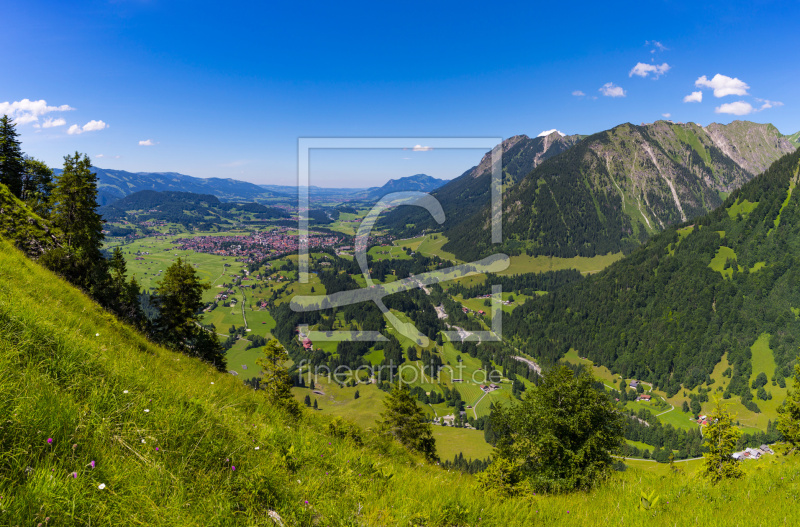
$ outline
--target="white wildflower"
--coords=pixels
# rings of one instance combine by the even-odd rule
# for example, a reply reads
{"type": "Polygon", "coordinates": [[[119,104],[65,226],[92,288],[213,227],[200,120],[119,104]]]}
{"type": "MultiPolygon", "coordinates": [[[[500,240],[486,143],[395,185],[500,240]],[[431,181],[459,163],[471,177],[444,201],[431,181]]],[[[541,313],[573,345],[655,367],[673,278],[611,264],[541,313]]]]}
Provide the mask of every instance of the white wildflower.
{"type": "Polygon", "coordinates": [[[106,485],[104,483],[100,483],[102,484],[98,485],[98,489],[102,490],[105,489],[106,485]]]}

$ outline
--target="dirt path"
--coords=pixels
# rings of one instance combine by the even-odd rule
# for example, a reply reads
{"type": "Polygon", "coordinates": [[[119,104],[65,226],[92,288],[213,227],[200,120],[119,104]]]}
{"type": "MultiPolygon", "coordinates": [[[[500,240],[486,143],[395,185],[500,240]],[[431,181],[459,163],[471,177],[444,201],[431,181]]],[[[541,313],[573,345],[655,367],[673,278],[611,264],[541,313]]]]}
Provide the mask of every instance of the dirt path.
{"type": "Polygon", "coordinates": [[[480,399],[473,405],[473,411],[475,419],[477,419],[478,418],[477,413],[477,407],[481,401],[485,398],[488,393],[486,392],[484,392],[480,399]]]}

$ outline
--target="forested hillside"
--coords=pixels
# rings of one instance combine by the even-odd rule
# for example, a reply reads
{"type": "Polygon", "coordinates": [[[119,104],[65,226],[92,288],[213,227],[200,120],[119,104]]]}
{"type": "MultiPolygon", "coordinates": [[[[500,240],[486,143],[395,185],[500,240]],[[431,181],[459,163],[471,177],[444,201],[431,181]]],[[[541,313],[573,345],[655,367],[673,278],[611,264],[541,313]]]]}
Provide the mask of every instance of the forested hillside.
{"type": "Polygon", "coordinates": [[[719,208],[709,214],[667,229],[627,257],[600,273],[522,305],[504,320],[504,330],[535,356],[554,362],[570,348],[626,377],[644,379],[673,395],[682,387],[690,389],[704,382],[711,385],[710,374],[726,353],[732,368],[723,374],[730,378],[723,396],[739,395],[747,406],[755,411],[752,401],[756,386],[751,384],[751,347],[760,335],[766,335],[775,360],[774,370],[765,374],[779,385],[790,374],[800,340],[800,289],[800,195],[795,190],[800,170],[800,150],[777,161],[763,174],[731,194],[719,208]]]}
{"type": "MultiPolygon", "coordinates": [[[[770,163],[795,148],[772,126],[737,121],[728,125],[713,124],[704,128],[693,123],[681,124],[659,121],[645,126],[622,125],[586,138],[575,147],[545,162],[505,193],[504,202],[502,250],[510,254],[550,255],[563,257],[588,256],[631,250],[656,232],[709,211],[721,204],[725,196],[768,167],[770,163]]],[[[489,208],[485,204],[479,213],[444,231],[450,242],[444,247],[466,261],[499,250],[490,246],[489,208]]]]}

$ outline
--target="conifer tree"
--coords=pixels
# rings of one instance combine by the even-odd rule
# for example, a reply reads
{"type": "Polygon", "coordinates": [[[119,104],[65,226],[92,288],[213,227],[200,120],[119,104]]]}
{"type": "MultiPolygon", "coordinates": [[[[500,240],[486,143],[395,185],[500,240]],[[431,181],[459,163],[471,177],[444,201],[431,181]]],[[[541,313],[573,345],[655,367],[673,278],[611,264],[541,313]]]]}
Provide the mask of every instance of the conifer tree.
{"type": "Polygon", "coordinates": [[[129,283],[126,279],[127,269],[126,262],[120,248],[116,246],[108,263],[109,277],[109,285],[106,294],[108,306],[115,312],[135,325],[140,325],[144,318],[144,314],[139,301],[140,287],[134,276],[129,283]]]}
{"type": "Polygon", "coordinates": [[[783,436],[785,441],[791,445],[793,450],[797,448],[800,443],[800,387],[800,363],[794,365],[794,389],[789,391],[783,405],[778,408],[779,417],[777,423],[777,429],[783,436]]]}
{"type": "Polygon", "coordinates": [[[318,405],[317,400],[315,397],[313,405],[313,409],[316,410],[318,409],[318,405]]]}
{"type": "Polygon", "coordinates": [[[384,401],[385,409],[378,424],[380,431],[395,438],[408,449],[422,454],[430,461],[438,460],[434,438],[431,424],[427,422],[425,415],[405,384],[400,383],[394,387],[384,401]]]}
{"type": "MultiPolygon", "coordinates": [[[[193,266],[187,261],[178,258],[175,263],[167,268],[157,288],[157,301],[160,312],[156,322],[156,338],[166,345],[184,352],[212,364],[221,371],[225,371],[226,363],[223,349],[216,334],[199,326],[199,313],[203,306],[202,292],[210,287],[207,283],[201,283],[193,266]]],[[[121,253],[112,258],[112,265],[119,269],[121,253]]]]}
{"type": "Polygon", "coordinates": [[[53,171],[45,163],[27,156],[24,160],[24,167],[21,184],[21,200],[25,202],[33,211],[43,217],[49,217],[51,202],[51,197],[54,186],[53,171]]]}
{"type": "Polygon", "coordinates": [[[268,399],[275,405],[284,409],[294,416],[300,416],[300,408],[294,399],[291,392],[292,383],[291,378],[284,363],[288,360],[288,354],[276,339],[272,339],[264,346],[264,355],[256,361],[261,368],[261,386],[265,391],[268,399]]]}
{"type": "Polygon", "coordinates": [[[306,407],[311,407],[311,400],[309,395],[307,394],[304,399],[304,403],[306,407]]]}
{"type": "Polygon", "coordinates": [[[0,120],[0,182],[8,187],[12,194],[18,198],[22,198],[22,185],[24,169],[24,161],[16,129],[16,125],[8,115],[4,115],[0,120]]]}
{"type": "Polygon", "coordinates": [[[741,477],[743,473],[738,461],[731,457],[736,448],[737,441],[741,432],[733,423],[733,418],[721,402],[717,400],[717,404],[710,418],[710,423],[704,433],[705,441],[708,451],[704,456],[704,465],[703,474],[710,479],[714,484],[722,480],[741,477]]]}
{"type": "Polygon", "coordinates": [[[63,172],[52,193],[53,208],[52,213],[52,221],[63,233],[64,247],[50,253],[44,262],[47,266],[63,275],[75,284],[89,291],[97,298],[101,296],[99,289],[107,276],[101,252],[101,247],[104,236],[102,230],[102,218],[97,212],[97,176],[91,169],[91,163],[87,155],[82,155],[76,152],[74,156],[65,156],[63,172]]]}
{"type": "Polygon", "coordinates": [[[182,346],[185,340],[191,336],[199,318],[198,314],[202,307],[202,292],[209,288],[208,284],[201,283],[194,268],[188,261],[179,258],[165,270],[164,277],[159,283],[157,289],[160,311],[159,321],[162,339],[178,347],[182,346]]]}

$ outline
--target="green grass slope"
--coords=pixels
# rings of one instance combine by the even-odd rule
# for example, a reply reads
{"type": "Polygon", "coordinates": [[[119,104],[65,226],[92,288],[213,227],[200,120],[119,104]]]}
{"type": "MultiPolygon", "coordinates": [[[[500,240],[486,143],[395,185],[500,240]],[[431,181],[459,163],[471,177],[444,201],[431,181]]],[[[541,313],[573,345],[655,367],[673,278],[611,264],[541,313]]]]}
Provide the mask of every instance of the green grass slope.
{"type": "Polygon", "coordinates": [[[724,524],[734,517],[743,524],[789,524],[797,516],[794,498],[800,491],[800,467],[794,458],[775,457],[747,465],[747,479],[714,487],[693,475],[653,472],[651,465],[619,474],[590,493],[508,500],[477,490],[473,478],[433,467],[370,434],[363,433],[363,444],[330,434],[326,418],[308,414],[295,423],[266,403],[263,395],[246,388],[237,377],[221,374],[195,360],[153,345],[98,307],[83,294],[25,257],[6,240],[0,240],[0,505],[0,525],[279,525],[269,514],[274,510],[284,525],[416,525],[441,526],[640,523],[666,525],[697,523],[724,524]],[[647,513],[635,510],[641,490],[661,494],[661,506],[647,513]],[[751,498],[767,501],[770,507],[742,506],[751,498]]]}
{"type": "Polygon", "coordinates": [[[32,211],[11,193],[5,185],[0,184],[0,235],[14,242],[15,245],[31,256],[37,257],[44,251],[54,247],[58,244],[57,231],[51,228],[48,222],[32,211]]]}

